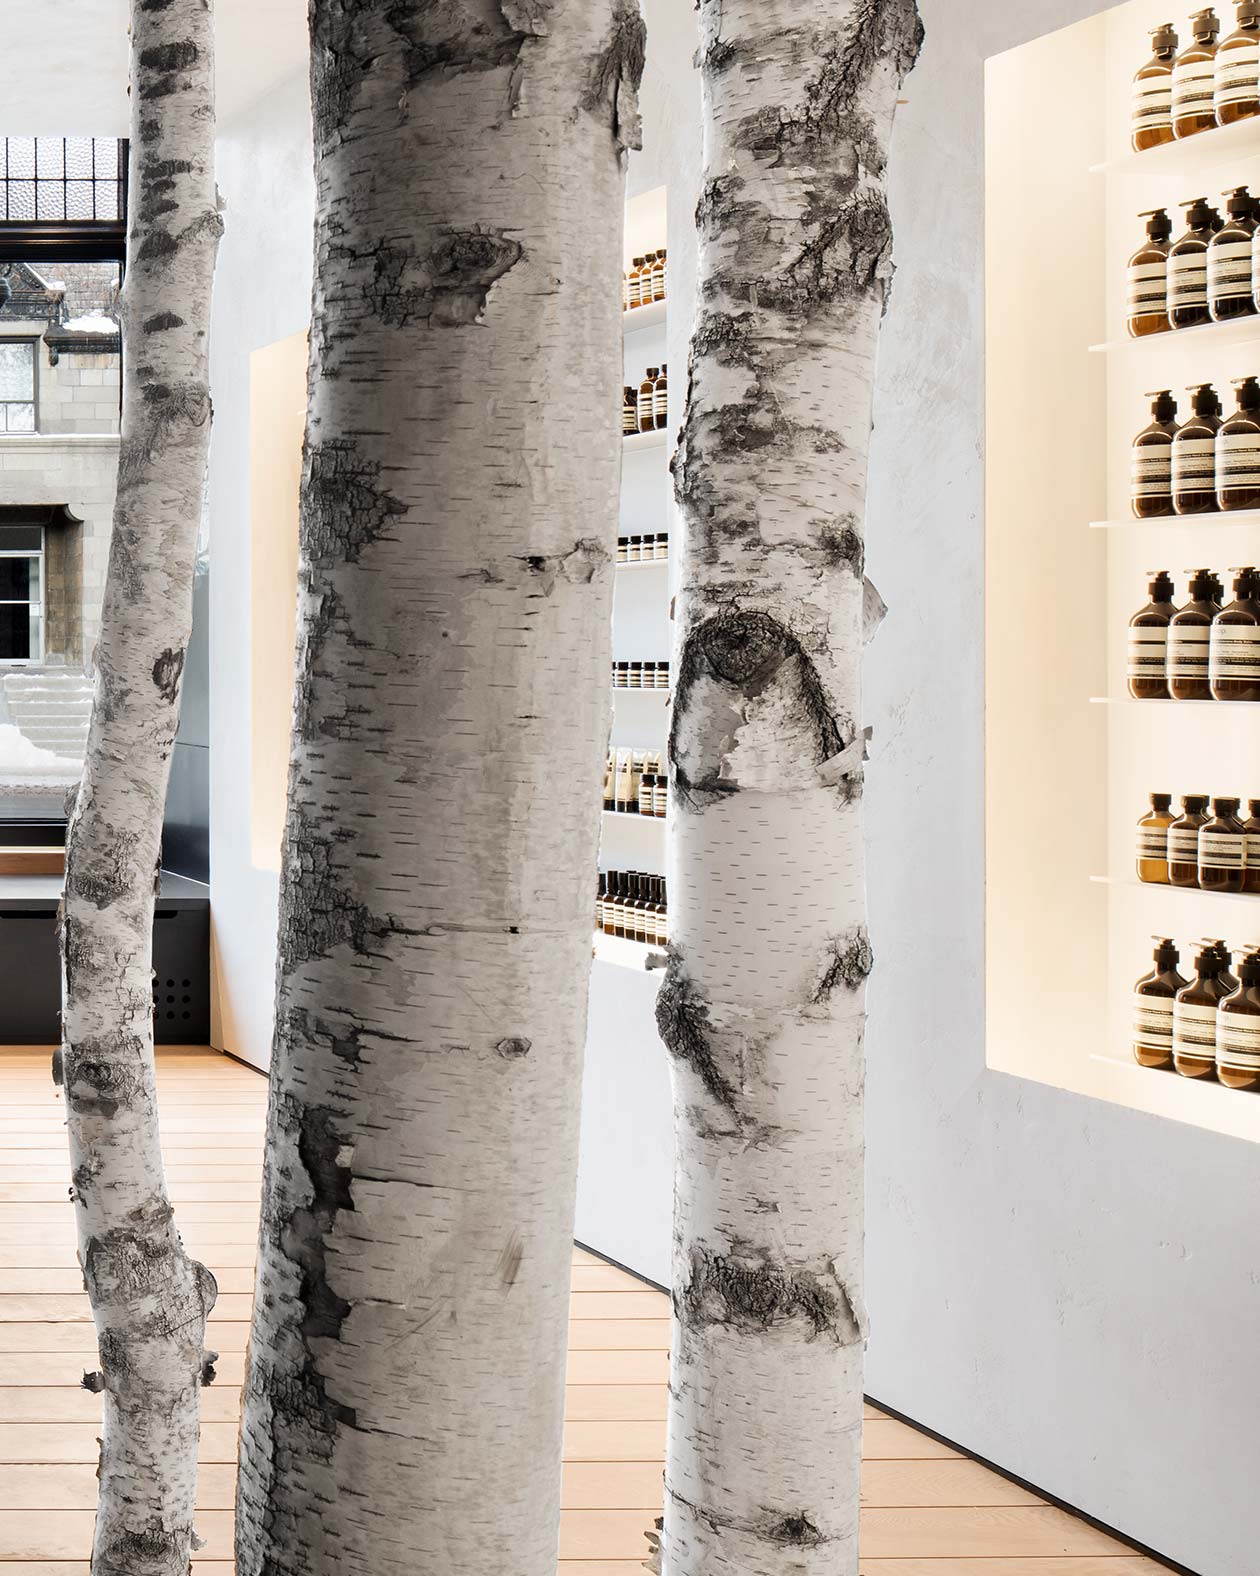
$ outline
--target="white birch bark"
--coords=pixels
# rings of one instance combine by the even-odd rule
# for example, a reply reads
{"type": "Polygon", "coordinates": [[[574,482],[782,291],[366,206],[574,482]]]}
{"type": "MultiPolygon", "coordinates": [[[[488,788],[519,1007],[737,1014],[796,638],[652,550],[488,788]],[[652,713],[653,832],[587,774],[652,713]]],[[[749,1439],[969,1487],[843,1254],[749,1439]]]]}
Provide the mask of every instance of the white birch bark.
{"type": "Polygon", "coordinates": [[[644,33],[634,0],[405,0],[389,5],[317,0],[311,5],[317,190],[315,302],[300,555],[298,676],[281,905],[277,1011],[256,1305],[241,1438],[237,1546],[239,1576],[354,1572],[369,1576],[554,1576],[578,1114],[599,823],[598,781],[609,725],[610,612],[620,463],[620,277],[624,148],[635,140],[644,33]]]}
{"type": "Polygon", "coordinates": [[[200,1385],[210,1380],[214,1354],[205,1352],[206,1320],[216,1294],[214,1278],[182,1248],[164,1180],[153,1067],[152,932],[164,806],[191,620],[194,564],[209,444],[208,329],[213,272],[222,226],[214,184],[213,21],[210,0],[132,0],[131,205],[127,271],[121,301],[125,352],[122,427],[114,523],[95,669],[95,697],[83,773],[70,821],[62,912],[63,1032],[59,1075],[64,1080],[80,1259],[98,1333],[101,1367],[83,1381],[103,1397],[99,1500],[92,1564],[94,1576],[187,1576],[192,1548],[200,1385]]]}
{"type": "Polygon", "coordinates": [[[673,468],[684,522],[671,745],[674,798],[670,958],[657,1019],[673,1061],[677,1152],[672,1390],[661,1567],[674,1576],[857,1576],[864,1316],[862,1288],[864,982],[873,962],[865,925],[862,823],[863,513],[877,333],[891,274],[891,233],[883,179],[896,95],[922,38],[914,0],[819,0],[804,11],[791,0],[701,0],[705,175],[699,207],[699,296],[685,422],[673,468]]]}

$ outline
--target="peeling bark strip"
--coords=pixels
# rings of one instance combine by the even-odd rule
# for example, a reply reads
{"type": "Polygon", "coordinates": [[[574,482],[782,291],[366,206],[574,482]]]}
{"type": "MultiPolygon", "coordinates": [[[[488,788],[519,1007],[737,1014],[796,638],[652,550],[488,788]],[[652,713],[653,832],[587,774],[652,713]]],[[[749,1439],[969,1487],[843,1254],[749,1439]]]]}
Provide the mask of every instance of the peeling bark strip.
{"type": "Polygon", "coordinates": [[[895,101],[923,36],[913,0],[699,0],[705,151],[697,213],[699,303],[684,420],[673,468],[683,530],[671,734],[677,912],[657,1023],[673,1064],[676,1122],[675,1293],[667,1492],[658,1556],[665,1576],[857,1576],[862,1376],[862,1112],[864,988],[874,960],[866,929],[860,794],[865,750],[860,681],[863,647],[884,609],[864,575],[865,484],[877,334],[893,272],[885,173],[895,101]]]}
{"type": "Polygon", "coordinates": [[[207,0],[132,0],[132,224],[122,306],[125,348],[122,435],[113,535],[96,664],[96,696],[82,779],[70,818],[61,932],[64,1012],[60,1073],[66,1103],[80,1259],[98,1336],[101,1364],[81,1382],[103,1398],[99,1501],[92,1560],[92,1576],[187,1576],[192,1550],[200,1387],[213,1356],[205,1351],[206,1323],[217,1293],[214,1279],[182,1247],[162,1172],[153,1055],[151,946],[162,818],[190,627],[196,536],[201,516],[210,426],[207,348],[211,285],[221,225],[213,176],[213,15],[207,0]]]}
{"type": "Polygon", "coordinates": [[[279,929],[278,992],[255,1318],[243,1405],[236,1547],[238,1576],[555,1576],[566,1320],[600,774],[609,727],[610,608],[618,508],[623,150],[635,137],[643,26],[631,0],[311,0],[317,201],[310,388],[299,562],[299,650],[279,929]]]}

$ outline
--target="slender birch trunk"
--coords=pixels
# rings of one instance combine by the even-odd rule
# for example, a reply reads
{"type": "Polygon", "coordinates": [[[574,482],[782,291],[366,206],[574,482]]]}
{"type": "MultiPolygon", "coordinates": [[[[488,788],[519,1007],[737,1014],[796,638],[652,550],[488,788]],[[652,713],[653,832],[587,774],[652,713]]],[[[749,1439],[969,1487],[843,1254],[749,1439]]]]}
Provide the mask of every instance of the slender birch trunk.
{"type": "Polygon", "coordinates": [[[598,836],[598,775],[609,723],[610,610],[619,482],[620,284],[624,149],[635,140],[644,30],[634,0],[405,0],[386,6],[314,0],[311,9],[317,188],[316,273],[299,578],[299,641],[293,751],[282,882],[277,1009],[259,1268],[240,1457],[237,1550],[239,1576],[351,1572],[382,1576],[555,1576],[561,1428],[579,1099],[598,836]]]}
{"type": "Polygon", "coordinates": [[[221,227],[214,181],[213,22],[210,0],[132,0],[131,211],[127,271],[121,302],[125,350],[122,426],[114,523],[95,672],[95,698],[83,774],[69,826],[61,926],[64,1006],[60,1075],[64,1081],[80,1259],[97,1329],[101,1366],[83,1382],[103,1395],[99,1501],[92,1564],[93,1576],[187,1576],[193,1535],[200,1385],[210,1379],[214,1354],[205,1351],[206,1320],[217,1295],[213,1276],[183,1250],[163,1176],[153,1055],[152,932],[164,808],[191,617],[195,550],[204,492],[210,425],[207,343],[212,279],[221,227]]]}
{"type": "Polygon", "coordinates": [[[877,334],[892,272],[885,167],[896,95],[922,39],[914,0],[819,0],[804,11],[790,0],[701,0],[705,175],[699,207],[699,312],[692,342],[689,395],[674,477],[685,526],[670,756],[675,790],[670,963],[658,1000],[658,1024],[673,1058],[677,1153],[671,1414],[661,1561],[667,1576],[857,1576],[864,1315],[862,1289],[864,983],[873,962],[865,925],[861,808],[863,743],[860,678],[864,627],[863,512],[877,334]]]}

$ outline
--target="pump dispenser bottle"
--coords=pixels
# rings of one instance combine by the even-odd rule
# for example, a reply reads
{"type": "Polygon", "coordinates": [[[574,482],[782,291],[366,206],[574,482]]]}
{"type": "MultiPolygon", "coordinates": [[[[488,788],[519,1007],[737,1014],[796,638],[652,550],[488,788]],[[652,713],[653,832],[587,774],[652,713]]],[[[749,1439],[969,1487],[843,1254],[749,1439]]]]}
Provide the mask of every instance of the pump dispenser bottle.
{"type": "Polygon", "coordinates": [[[1214,512],[1217,507],[1216,478],[1216,436],[1222,424],[1220,400],[1211,384],[1205,384],[1190,388],[1192,413],[1174,435],[1172,450],[1172,490],[1174,511],[1180,515],[1214,512]]]}
{"type": "Polygon", "coordinates": [[[1172,113],[1174,134],[1179,139],[1199,133],[1217,125],[1214,100],[1215,82],[1215,60],[1220,23],[1213,9],[1207,8],[1191,16],[1192,41],[1176,58],[1173,70],[1172,95],[1172,113]]]}
{"type": "Polygon", "coordinates": [[[1152,793],[1150,797],[1151,810],[1137,822],[1137,874],[1140,881],[1153,884],[1169,884],[1168,843],[1168,830],[1174,819],[1171,809],[1172,795],[1165,793],[1152,793]]]}
{"type": "Polygon", "coordinates": [[[1256,313],[1256,306],[1253,296],[1253,248],[1257,225],[1257,203],[1245,186],[1226,193],[1227,220],[1211,239],[1208,249],[1207,270],[1209,309],[1213,321],[1223,321],[1256,313]]]}
{"type": "Polygon", "coordinates": [[[1131,140],[1133,149],[1139,152],[1175,140],[1172,125],[1172,73],[1178,46],[1178,36],[1172,24],[1165,24],[1151,31],[1153,53],[1151,59],[1134,75],[1131,120],[1131,140]]]}
{"type": "Polygon", "coordinates": [[[1127,273],[1127,329],[1131,338],[1169,331],[1171,325],[1168,315],[1168,257],[1173,224],[1164,208],[1147,211],[1139,216],[1146,220],[1146,242],[1130,257],[1127,273]]]}
{"type": "Polygon", "coordinates": [[[1218,1002],[1228,991],[1221,980],[1222,962],[1217,942],[1204,942],[1195,960],[1196,979],[1176,993],[1174,1004],[1173,1057],[1175,1069],[1184,1076],[1194,1078],[1215,1078],[1216,1021],[1218,1002]]]}
{"type": "Polygon", "coordinates": [[[1209,650],[1209,681],[1212,698],[1219,701],[1260,702],[1260,577],[1255,569],[1247,567],[1236,570],[1233,585],[1234,599],[1214,617],[1211,628],[1209,650]]]}
{"type": "Polygon", "coordinates": [[[1253,376],[1235,380],[1236,410],[1221,426],[1216,437],[1216,475],[1217,507],[1223,511],[1260,509],[1260,383],[1253,376]]]}
{"type": "Polygon", "coordinates": [[[1170,576],[1162,570],[1153,573],[1148,586],[1150,601],[1130,619],[1128,627],[1127,652],[1127,683],[1129,694],[1136,699],[1169,699],[1166,667],[1168,627],[1177,610],[1172,599],[1174,588],[1170,576]]]}
{"type": "Polygon", "coordinates": [[[1211,321],[1207,295],[1207,250],[1213,236],[1221,227],[1220,214],[1203,198],[1182,202],[1186,212],[1186,231],[1170,249],[1168,263],[1168,295],[1169,319],[1174,329],[1198,326],[1211,321]]]}
{"type": "Polygon", "coordinates": [[[1238,972],[1239,982],[1237,989],[1220,1001],[1217,1011],[1216,1034],[1216,1064],[1218,1080],[1228,1088],[1249,1090],[1260,1087],[1260,949],[1254,943],[1249,945],[1241,959],[1238,972]]]}
{"type": "Polygon", "coordinates": [[[1136,435],[1132,445],[1130,490],[1132,511],[1138,519],[1172,515],[1172,464],[1173,442],[1178,430],[1176,419],[1177,404],[1169,390],[1150,392],[1152,421],[1136,435]]]}
{"type": "Polygon", "coordinates": [[[1240,801],[1236,798],[1213,798],[1212,803],[1212,817],[1198,831],[1199,888],[1206,891],[1237,893],[1242,891],[1245,851],[1245,835],[1242,823],[1237,817],[1240,801]]]}
{"type": "Polygon", "coordinates": [[[1182,813],[1168,828],[1167,838],[1170,883],[1177,887],[1198,888],[1198,838],[1200,828],[1209,820],[1205,813],[1208,803],[1208,795],[1189,794],[1181,796],[1182,813]]]}
{"type": "Polygon", "coordinates": [[[1201,569],[1194,572],[1189,583],[1189,602],[1173,616],[1168,627],[1167,672],[1169,693],[1174,700],[1212,700],[1209,665],[1211,627],[1213,619],[1220,611],[1221,583],[1210,570],[1201,569]]]}
{"type": "Polygon", "coordinates": [[[1238,0],[1235,31],[1219,44],[1215,60],[1214,99],[1217,124],[1222,126],[1260,113],[1260,0],[1238,0]]]}
{"type": "Polygon", "coordinates": [[[1248,894],[1260,894],[1260,799],[1248,799],[1248,817],[1243,824],[1246,841],[1244,864],[1243,893],[1248,894]]]}
{"type": "Polygon", "coordinates": [[[1166,1068],[1172,1066],[1175,997],[1190,983],[1178,972],[1179,951],[1171,938],[1155,937],[1154,968],[1135,983],[1133,1005],[1133,1049],[1135,1060],[1144,1067],[1166,1068]]]}

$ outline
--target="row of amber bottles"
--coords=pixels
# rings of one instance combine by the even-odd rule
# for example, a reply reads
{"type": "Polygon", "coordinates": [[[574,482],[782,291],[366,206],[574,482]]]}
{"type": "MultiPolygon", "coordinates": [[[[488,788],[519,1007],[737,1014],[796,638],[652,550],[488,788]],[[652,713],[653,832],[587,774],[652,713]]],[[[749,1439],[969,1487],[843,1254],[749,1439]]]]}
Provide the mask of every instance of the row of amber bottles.
{"type": "Polygon", "coordinates": [[[1141,337],[1254,315],[1260,306],[1260,231],[1260,205],[1245,186],[1226,191],[1226,219],[1204,197],[1185,201],[1186,230],[1176,243],[1171,241],[1173,226],[1165,207],[1146,211],[1146,241],[1129,259],[1127,278],[1127,328],[1131,337],[1141,337]]]}
{"type": "Polygon", "coordinates": [[[1148,588],[1151,600],[1128,622],[1127,685],[1130,696],[1138,700],[1260,701],[1260,575],[1252,566],[1235,570],[1232,602],[1222,607],[1222,583],[1210,569],[1194,570],[1189,581],[1189,600],[1180,610],[1174,605],[1174,583],[1165,570],[1154,572],[1148,588]]]}
{"type": "Polygon", "coordinates": [[[1211,7],[1191,16],[1191,41],[1179,52],[1179,40],[1173,24],[1167,23],[1151,31],[1153,56],[1134,76],[1130,140],[1139,152],[1260,113],[1260,0],[1236,0],[1236,30],[1219,42],[1221,23],[1211,7]]]}
{"type": "Polygon", "coordinates": [[[666,817],[668,806],[668,776],[663,772],[660,752],[618,748],[608,750],[603,788],[602,807],[605,812],[643,815],[658,818],[666,817]]]}
{"type": "Polygon", "coordinates": [[[1260,947],[1242,948],[1237,977],[1230,970],[1231,952],[1220,939],[1204,939],[1195,960],[1195,979],[1186,980],[1177,969],[1180,954],[1172,938],[1156,937],[1153,968],[1135,983],[1133,1001],[1133,1053],[1142,1067],[1173,1068],[1184,1076],[1201,1080],[1217,1079],[1228,1088],[1252,1090],[1260,1087],[1260,947]]]}
{"type": "Polygon", "coordinates": [[[622,273],[622,299],[623,311],[628,311],[666,299],[667,271],[666,248],[661,249],[633,258],[631,269],[622,273]]]}
{"type": "Polygon", "coordinates": [[[635,871],[607,871],[599,874],[596,904],[596,929],[610,935],[653,945],[665,945],[668,939],[666,878],[635,871]]]}
{"type": "Polygon", "coordinates": [[[651,366],[647,368],[643,379],[638,387],[623,385],[623,437],[666,428],[668,424],[668,392],[667,365],[663,362],[660,367],[651,366]]]}
{"type": "Polygon", "coordinates": [[[1236,409],[1228,419],[1223,419],[1220,399],[1211,383],[1191,386],[1191,413],[1180,426],[1177,421],[1177,403],[1170,390],[1152,391],[1151,422],[1134,437],[1131,456],[1130,493],[1132,513],[1140,518],[1260,509],[1260,382],[1251,376],[1235,380],[1236,409]]]}
{"type": "Polygon", "coordinates": [[[1136,872],[1140,881],[1216,892],[1260,894],[1260,800],[1248,799],[1248,819],[1239,819],[1240,799],[1193,794],[1182,795],[1180,816],[1172,812],[1172,795],[1165,793],[1150,794],[1151,810],[1137,822],[1136,872]]]}

